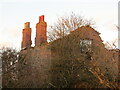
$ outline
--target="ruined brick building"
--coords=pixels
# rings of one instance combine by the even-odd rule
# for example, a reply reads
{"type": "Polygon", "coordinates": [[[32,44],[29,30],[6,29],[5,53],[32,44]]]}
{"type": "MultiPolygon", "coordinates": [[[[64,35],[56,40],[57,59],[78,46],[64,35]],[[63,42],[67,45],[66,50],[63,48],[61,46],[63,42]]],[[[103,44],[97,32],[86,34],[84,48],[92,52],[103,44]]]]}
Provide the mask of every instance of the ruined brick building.
{"type": "MultiPolygon", "coordinates": [[[[20,62],[22,63],[20,66],[21,70],[19,76],[20,76],[19,80],[23,82],[21,83],[20,83],[19,87],[46,87],[67,87],[70,85],[74,85],[75,83],[88,80],[91,85],[94,82],[97,86],[97,83],[95,83],[100,81],[94,81],[96,80],[94,76],[89,72],[88,74],[88,71],[84,71],[83,68],[87,68],[83,66],[87,64],[88,70],[93,64],[94,61],[98,67],[101,68],[101,71],[105,71],[107,67],[107,69],[112,67],[112,71],[110,68],[109,71],[111,76],[117,77],[117,69],[114,63],[110,62],[112,58],[111,54],[108,54],[108,52],[105,48],[104,44],[103,44],[98,32],[91,27],[89,26],[83,26],[73,31],[68,35],[63,38],[58,39],[52,42],[47,43],[47,24],[44,20],[44,16],[39,16],[39,21],[36,25],[36,30],[35,45],[36,46],[31,48],[32,41],[31,40],[31,33],[32,29],[30,27],[30,22],[26,22],[24,25],[21,47],[21,56],[22,58],[20,62]]],[[[116,64],[118,63],[116,60],[116,64]]]]}

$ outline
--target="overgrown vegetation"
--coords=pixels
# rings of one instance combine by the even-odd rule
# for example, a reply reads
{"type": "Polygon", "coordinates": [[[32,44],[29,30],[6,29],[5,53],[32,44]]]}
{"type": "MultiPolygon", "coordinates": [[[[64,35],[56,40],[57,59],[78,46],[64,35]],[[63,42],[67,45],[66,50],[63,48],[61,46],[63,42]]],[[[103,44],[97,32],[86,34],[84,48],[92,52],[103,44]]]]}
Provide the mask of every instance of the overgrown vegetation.
{"type": "MultiPolygon", "coordinates": [[[[70,48],[70,46],[65,47],[64,44],[66,44],[68,45],[69,43],[70,42],[66,43],[65,41],[61,42],[62,41],[55,43],[59,45],[59,46],[55,48],[53,45],[54,48],[53,49],[51,45],[51,48],[53,52],[52,54],[51,52],[52,57],[51,58],[52,62],[52,66],[49,74],[51,75],[51,79],[48,86],[48,83],[47,85],[43,87],[52,88],[117,88],[117,77],[116,75],[118,62],[117,61],[117,53],[110,52],[106,52],[102,49],[98,48],[98,47],[93,50],[95,50],[91,61],[91,58],[87,57],[89,55],[85,54],[79,54],[81,53],[76,54],[72,54],[78,51],[75,50],[75,48],[70,48]],[[53,53],[56,52],[57,49],[59,51],[56,53],[61,53],[59,54],[53,53]],[[58,56],[53,56],[55,55],[60,55],[58,56]],[[99,53],[97,52],[99,49],[99,53]],[[98,53],[99,55],[99,56],[97,55],[98,53]]],[[[32,84],[29,84],[36,78],[30,77],[32,78],[29,77],[32,72],[29,71],[33,70],[34,72],[34,69],[30,69],[31,68],[30,65],[26,64],[25,63],[25,56],[21,57],[18,57],[18,54],[19,55],[17,51],[13,49],[4,49],[1,53],[1,59],[3,63],[2,67],[3,69],[2,75],[2,79],[3,87],[13,87],[11,88],[20,87],[32,87],[36,86],[32,84]],[[24,68],[28,67],[29,66],[29,70],[24,68]],[[22,74],[21,74],[18,72],[22,71],[22,74]],[[19,63],[19,68],[18,66],[19,63]],[[19,76],[18,73],[20,74],[19,76]]],[[[36,73],[33,74],[36,74],[37,76],[38,73],[39,72],[35,70],[36,73]]],[[[37,59],[38,63],[39,63],[39,58],[37,59]]],[[[38,83],[42,81],[39,81],[35,83],[38,83]]],[[[74,45],[76,44],[69,44],[75,46],[74,45]]],[[[36,57],[35,55],[34,59],[36,57]]]]}
{"type": "MultiPolygon", "coordinates": [[[[91,49],[92,51],[85,53],[80,52],[80,38],[84,38],[81,36],[85,36],[84,33],[85,32],[77,32],[77,31],[68,36],[53,42],[51,48],[53,52],[52,53],[53,60],[52,67],[52,73],[53,77],[52,82],[51,81],[53,87],[60,88],[65,88],[65,87],[69,88],[73,87],[71,88],[117,88],[118,70],[117,66],[118,64],[118,53],[115,51],[114,53],[104,48],[104,44],[103,46],[102,42],[94,41],[94,45],[92,42],[92,46],[91,49]],[[54,55],[59,55],[57,56],[54,55]],[[72,43],[73,42],[75,43],[72,43]]],[[[85,48],[82,49],[86,49],[86,46],[85,48]]],[[[92,33],[94,34],[95,33],[91,32],[92,33]]],[[[85,28],[86,30],[86,27],[85,28]]],[[[90,32],[90,29],[89,30],[90,32]]]]}
{"type": "Polygon", "coordinates": [[[2,61],[2,87],[14,87],[15,84],[18,78],[17,75],[18,75],[18,71],[17,66],[19,54],[18,53],[15,49],[9,48],[2,48],[0,51],[0,57],[2,61]]]}

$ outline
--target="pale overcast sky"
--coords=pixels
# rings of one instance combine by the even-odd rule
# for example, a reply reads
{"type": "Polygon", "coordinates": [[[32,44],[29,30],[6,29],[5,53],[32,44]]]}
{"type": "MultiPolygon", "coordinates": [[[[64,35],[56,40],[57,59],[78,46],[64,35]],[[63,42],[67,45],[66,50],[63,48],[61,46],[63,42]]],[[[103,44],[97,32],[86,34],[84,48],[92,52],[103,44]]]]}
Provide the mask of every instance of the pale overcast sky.
{"type": "Polygon", "coordinates": [[[95,26],[97,31],[99,31],[101,34],[102,39],[103,39],[105,43],[106,41],[111,42],[118,38],[118,34],[117,29],[114,25],[118,25],[118,2],[119,0],[78,0],[1,0],[0,3],[0,47],[5,46],[13,47],[19,49],[20,49],[21,45],[22,35],[22,30],[24,27],[24,23],[26,22],[30,22],[32,30],[32,41],[34,46],[35,31],[36,31],[35,27],[37,22],[38,22],[38,17],[41,15],[45,15],[45,21],[47,22],[48,26],[52,25],[56,22],[57,18],[58,18],[62,16],[66,16],[73,12],[80,15],[86,17],[84,18],[91,19],[91,18],[96,22],[95,26]]]}

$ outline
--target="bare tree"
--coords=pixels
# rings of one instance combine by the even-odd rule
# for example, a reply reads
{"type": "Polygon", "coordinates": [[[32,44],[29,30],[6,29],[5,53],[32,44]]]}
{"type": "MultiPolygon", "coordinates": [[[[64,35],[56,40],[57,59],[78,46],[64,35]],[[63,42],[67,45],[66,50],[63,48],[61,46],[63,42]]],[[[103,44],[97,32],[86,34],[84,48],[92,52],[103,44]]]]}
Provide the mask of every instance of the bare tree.
{"type": "MultiPolygon", "coordinates": [[[[108,42],[108,40],[105,44],[106,49],[110,49],[108,50],[113,49],[117,49],[118,43],[120,39],[119,36],[119,34],[118,35],[118,37],[113,40],[108,42]]],[[[119,33],[120,29],[120,27],[116,25],[113,25],[116,27],[115,31],[118,30],[118,33],[119,33]]]]}
{"type": "Polygon", "coordinates": [[[63,37],[67,35],[72,31],[82,26],[89,26],[94,25],[93,21],[91,20],[84,19],[82,16],[74,14],[73,12],[70,16],[66,17],[64,17],[58,18],[58,21],[52,26],[50,26],[50,31],[48,33],[49,41],[52,41],[63,37]]]}
{"type": "Polygon", "coordinates": [[[9,48],[2,48],[0,51],[0,58],[2,61],[2,86],[5,87],[13,87],[15,83],[15,82],[17,79],[17,70],[16,65],[18,64],[16,64],[18,61],[18,53],[15,49],[9,48]]]}

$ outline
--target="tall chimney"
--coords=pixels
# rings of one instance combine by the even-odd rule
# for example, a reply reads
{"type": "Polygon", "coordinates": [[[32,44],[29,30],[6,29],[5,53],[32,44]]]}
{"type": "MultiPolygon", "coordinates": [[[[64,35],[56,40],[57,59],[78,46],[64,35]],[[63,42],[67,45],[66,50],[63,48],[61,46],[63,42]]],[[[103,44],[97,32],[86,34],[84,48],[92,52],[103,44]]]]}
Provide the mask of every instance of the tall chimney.
{"type": "Polygon", "coordinates": [[[39,17],[39,21],[36,25],[36,33],[35,42],[35,46],[38,46],[42,44],[43,43],[47,42],[47,35],[46,34],[47,24],[44,20],[44,15],[40,16],[39,17]]]}
{"type": "Polygon", "coordinates": [[[22,38],[21,49],[27,48],[31,47],[32,42],[31,39],[31,33],[30,22],[26,22],[25,24],[24,22],[24,28],[22,32],[22,38]]]}

